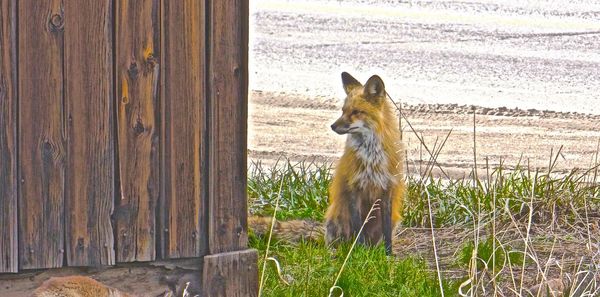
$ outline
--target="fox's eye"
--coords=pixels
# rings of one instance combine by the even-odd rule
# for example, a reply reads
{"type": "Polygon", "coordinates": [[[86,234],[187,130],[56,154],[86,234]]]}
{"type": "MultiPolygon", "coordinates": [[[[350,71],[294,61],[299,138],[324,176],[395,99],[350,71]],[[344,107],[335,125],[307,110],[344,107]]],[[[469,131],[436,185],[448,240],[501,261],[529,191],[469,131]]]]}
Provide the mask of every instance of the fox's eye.
{"type": "Polygon", "coordinates": [[[353,116],[357,115],[361,113],[361,111],[357,110],[353,110],[351,114],[353,116]]]}

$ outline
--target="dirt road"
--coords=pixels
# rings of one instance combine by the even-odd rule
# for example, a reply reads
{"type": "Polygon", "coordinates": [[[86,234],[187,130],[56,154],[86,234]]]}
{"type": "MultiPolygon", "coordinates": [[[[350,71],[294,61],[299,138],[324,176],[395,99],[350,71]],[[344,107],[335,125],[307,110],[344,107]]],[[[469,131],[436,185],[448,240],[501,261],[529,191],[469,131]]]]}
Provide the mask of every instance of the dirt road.
{"type": "MultiPolygon", "coordinates": [[[[476,112],[475,118],[476,128],[476,152],[479,166],[483,165],[487,156],[490,165],[498,165],[502,159],[506,165],[515,165],[521,157],[523,164],[528,160],[532,168],[547,168],[551,151],[556,153],[562,145],[561,155],[556,169],[569,169],[574,167],[589,168],[597,150],[600,139],[600,116],[588,116],[549,112],[544,113],[520,110],[486,109],[479,108],[476,112]]],[[[269,163],[283,156],[297,161],[304,160],[314,160],[318,162],[331,162],[341,153],[345,138],[334,133],[328,127],[339,114],[337,99],[331,98],[322,98],[318,103],[311,98],[286,94],[255,92],[252,96],[249,130],[250,158],[269,163]]],[[[473,114],[469,108],[449,105],[441,106],[422,106],[405,106],[404,112],[413,127],[424,139],[426,145],[432,150],[436,142],[440,143],[449,134],[448,139],[439,156],[437,161],[450,177],[459,178],[469,173],[474,164],[473,151],[473,114]]],[[[420,160],[427,161],[430,156],[404,120],[403,127],[410,173],[415,174],[424,169],[420,160]]],[[[442,176],[437,169],[435,174],[442,176]]]]}
{"type": "MultiPolygon", "coordinates": [[[[513,165],[521,156],[534,167],[547,167],[551,150],[557,151],[563,145],[559,166],[563,168],[589,166],[600,139],[600,52],[600,2],[524,1],[483,0],[470,2],[444,1],[389,1],[361,0],[339,1],[318,0],[306,1],[267,0],[251,2],[250,87],[249,140],[250,158],[271,161],[283,155],[296,160],[311,158],[321,161],[332,161],[341,151],[344,139],[327,128],[338,115],[343,93],[339,76],[341,71],[349,71],[362,81],[375,73],[382,75],[391,96],[406,105],[408,118],[417,132],[422,134],[429,147],[452,130],[438,161],[453,176],[461,176],[473,166],[473,117],[468,106],[479,106],[476,118],[476,144],[478,164],[487,156],[493,165],[502,160],[513,165]]],[[[420,158],[429,159],[411,130],[405,132],[411,173],[418,172],[420,158]]]]}

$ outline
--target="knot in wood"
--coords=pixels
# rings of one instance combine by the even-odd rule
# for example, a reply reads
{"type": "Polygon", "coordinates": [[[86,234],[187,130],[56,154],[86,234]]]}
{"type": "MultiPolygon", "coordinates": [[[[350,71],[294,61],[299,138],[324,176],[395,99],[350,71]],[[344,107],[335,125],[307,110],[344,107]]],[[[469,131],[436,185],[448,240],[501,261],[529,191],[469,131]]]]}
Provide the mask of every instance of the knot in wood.
{"type": "Polygon", "coordinates": [[[157,64],[158,64],[158,60],[156,59],[152,53],[151,53],[146,57],[145,61],[146,67],[149,71],[152,71],[157,64]]]}
{"type": "Polygon", "coordinates": [[[44,163],[45,164],[50,164],[54,158],[54,149],[52,145],[48,139],[47,139],[43,141],[42,148],[42,160],[44,163]]]}
{"type": "Polygon", "coordinates": [[[141,120],[142,119],[137,119],[136,124],[134,126],[133,130],[136,136],[140,135],[145,132],[145,128],[141,120]]]}
{"type": "Polygon", "coordinates": [[[78,237],[77,244],[77,249],[83,249],[84,247],[84,239],[80,237],[79,239],[78,237]]]}
{"type": "Polygon", "coordinates": [[[51,144],[49,140],[48,139],[44,139],[43,142],[42,147],[43,145],[43,149],[51,149],[51,144]]]}
{"type": "Polygon", "coordinates": [[[135,80],[137,77],[139,73],[138,67],[136,62],[132,62],[129,67],[128,72],[129,75],[132,80],[135,80]]]}
{"type": "Polygon", "coordinates": [[[64,19],[62,15],[60,14],[54,14],[50,16],[49,23],[49,27],[50,31],[55,32],[62,31],[64,28],[64,19]]]}

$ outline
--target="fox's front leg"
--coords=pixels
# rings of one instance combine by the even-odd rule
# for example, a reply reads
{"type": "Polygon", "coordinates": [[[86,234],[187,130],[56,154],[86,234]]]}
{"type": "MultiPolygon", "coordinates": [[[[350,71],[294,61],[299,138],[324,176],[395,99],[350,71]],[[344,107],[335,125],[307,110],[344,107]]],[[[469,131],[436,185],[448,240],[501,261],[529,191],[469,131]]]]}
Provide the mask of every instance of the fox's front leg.
{"type": "Polygon", "coordinates": [[[349,236],[349,228],[345,227],[344,223],[346,216],[347,211],[345,211],[343,206],[337,198],[334,196],[330,198],[330,203],[328,207],[327,211],[325,215],[325,226],[326,232],[325,239],[327,244],[330,244],[338,240],[343,239],[349,236]]]}
{"type": "MultiPolygon", "coordinates": [[[[350,220],[349,224],[351,229],[352,237],[358,236],[361,226],[362,228],[361,208],[361,204],[358,195],[355,193],[348,193],[349,206],[350,220]]],[[[358,243],[364,243],[364,236],[360,235],[358,239],[358,243]]]]}
{"type": "Polygon", "coordinates": [[[351,238],[351,232],[349,224],[349,216],[346,211],[338,212],[340,208],[330,206],[327,215],[325,225],[326,230],[326,234],[325,238],[327,244],[329,244],[340,241],[345,241],[351,238]],[[334,209],[336,210],[334,214],[334,209]]]}
{"type": "MultiPolygon", "coordinates": [[[[366,243],[370,245],[377,245],[383,238],[386,249],[389,253],[391,252],[392,234],[392,218],[391,213],[392,207],[391,198],[391,192],[384,190],[380,194],[376,194],[367,201],[373,201],[380,200],[378,209],[375,209],[371,214],[372,220],[371,218],[365,227],[364,234],[366,243]]],[[[368,205],[364,205],[365,208],[368,205]]]]}
{"type": "Polygon", "coordinates": [[[357,235],[361,226],[360,207],[357,202],[355,193],[345,191],[339,196],[333,196],[326,214],[326,221],[325,225],[326,229],[326,241],[328,244],[337,240],[346,241],[352,240],[355,235],[357,235]]]}
{"type": "Polygon", "coordinates": [[[381,207],[381,211],[382,233],[385,246],[387,254],[391,256],[392,250],[392,203],[391,191],[384,191],[382,196],[381,207]]]}

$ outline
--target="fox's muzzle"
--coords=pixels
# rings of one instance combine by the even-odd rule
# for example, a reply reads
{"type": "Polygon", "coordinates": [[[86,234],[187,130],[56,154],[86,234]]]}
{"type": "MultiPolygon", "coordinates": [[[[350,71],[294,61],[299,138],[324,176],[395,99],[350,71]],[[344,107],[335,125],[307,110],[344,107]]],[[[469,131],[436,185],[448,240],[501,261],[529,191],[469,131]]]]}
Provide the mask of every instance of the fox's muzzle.
{"type": "Polygon", "coordinates": [[[339,119],[331,125],[331,129],[335,132],[341,135],[344,134],[348,133],[349,125],[350,124],[344,123],[346,122],[341,119],[339,119]]]}
{"type": "Polygon", "coordinates": [[[345,134],[344,133],[342,130],[341,132],[339,128],[338,130],[338,127],[335,123],[331,125],[331,129],[335,132],[341,135],[341,134],[345,134]]]}

